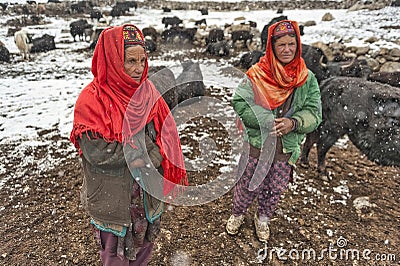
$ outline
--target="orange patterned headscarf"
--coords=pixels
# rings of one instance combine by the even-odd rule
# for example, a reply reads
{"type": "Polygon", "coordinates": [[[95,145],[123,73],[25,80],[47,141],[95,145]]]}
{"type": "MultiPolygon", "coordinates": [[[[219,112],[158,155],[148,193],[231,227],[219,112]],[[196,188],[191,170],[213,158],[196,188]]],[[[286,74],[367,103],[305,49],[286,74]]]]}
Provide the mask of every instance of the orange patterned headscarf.
{"type": "Polygon", "coordinates": [[[262,106],[267,109],[272,110],[283,104],[295,88],[303,85],[306,81],[308,77],[308,70],[304,61],[301,55],[302,53],[300,37],[300,30],[296,21],[284,20],[271,25],[268,30],[268,36],[266,48],[266,53],[257,64],[253,65],[246,73],[252,81],[255,100],[255,103],[262,106]],[[285,65],[282,65],[275,55],[273,49],[272,39],[277,27],[280,26],[282,22],[291,24],[295,32],[297,40],[297,52],[293,60],[289,63],[285,65]]]}

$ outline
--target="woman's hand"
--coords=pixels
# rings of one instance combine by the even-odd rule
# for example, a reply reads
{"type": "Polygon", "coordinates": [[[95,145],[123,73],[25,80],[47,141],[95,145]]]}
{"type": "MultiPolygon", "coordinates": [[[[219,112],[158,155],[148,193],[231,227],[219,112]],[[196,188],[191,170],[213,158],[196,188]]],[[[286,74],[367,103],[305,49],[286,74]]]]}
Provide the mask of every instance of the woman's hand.
{"type": "Polygon", "coordinates": [[[280,137],[292,131],[294,127],[294,122],[292,119],[283,117],[284,118],[276,118],[274,121],[274,126],[272,132],[271,130],[271,135],[280,137]]]}

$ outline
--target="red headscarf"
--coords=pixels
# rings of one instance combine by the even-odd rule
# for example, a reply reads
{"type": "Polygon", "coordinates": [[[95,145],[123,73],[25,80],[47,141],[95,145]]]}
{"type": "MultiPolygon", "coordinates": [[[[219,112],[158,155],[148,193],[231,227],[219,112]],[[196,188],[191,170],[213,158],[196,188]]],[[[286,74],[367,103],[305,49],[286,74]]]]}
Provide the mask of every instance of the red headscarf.
{"type": "MultiPolygon", "coordinates": [[[[124,67],[124,45],[123,30],[125,26],[134,27],[138,30],[137,38],[144,40],[142,32],[133,25],[124,25],[105,29],[100,36],[93,55],[92,64],[93,81],[86,86],[79,96],[75,106],[73,128],[70,137],[71,142],[77,147],[81,155],[82,152],[77,140],[85,132],[91,132],[97,137],[101,137],[108,142],[116,141],[136,147],[131,141],[133,136],[139,132],[148,122],[153,121],[157,134],[156,143],[159,147],[163,159],[162,164],[164,172],[164,178],[176,184],[188,185],[188,184],[179,137],[174,120],[167,105],[153,84],[148,78],[148,64],[147,57],[140,84],[126,74],[124,67]]],[[[168,186],[167,191],[164,187],[164,193],[169,192],[172,186],[168,186]]]]}
{"type": "Polygon", "coordinates": [[[305,63],[301,55],[302,53],[300,37],[300,31],[296,21],[284,20],[271,25],[268,30],[268,36],[266,48],[266,53],[257,64],[253,65],[246,73],[252,81],[255,98],[255,103],[262,106],[267,109],[272,110],[283,104],[296,87],[302,86],[306,82],[308,75],[308,71],[305,63]],[[282,22],[287,22],[292,25],[295,31],[297,40],[297,52],[293,60],[284,66],[279,62],[273,51],[272,40],[276,27],[282,22]]]}

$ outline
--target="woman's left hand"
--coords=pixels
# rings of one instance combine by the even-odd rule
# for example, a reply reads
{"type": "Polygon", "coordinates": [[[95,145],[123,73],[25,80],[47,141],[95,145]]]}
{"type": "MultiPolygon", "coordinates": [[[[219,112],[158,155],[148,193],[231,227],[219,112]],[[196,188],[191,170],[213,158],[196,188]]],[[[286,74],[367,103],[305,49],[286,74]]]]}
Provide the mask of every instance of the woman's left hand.
{"type": "Polygon", "coordinates": [[[292,131],[293,125],[294,127],[293,122],[291,119],[285,117],[281,118],[276,118],[274,121],[274,126],[271,132],[271,135],[280,137],[287,134],[291,131],[292,131]]]}

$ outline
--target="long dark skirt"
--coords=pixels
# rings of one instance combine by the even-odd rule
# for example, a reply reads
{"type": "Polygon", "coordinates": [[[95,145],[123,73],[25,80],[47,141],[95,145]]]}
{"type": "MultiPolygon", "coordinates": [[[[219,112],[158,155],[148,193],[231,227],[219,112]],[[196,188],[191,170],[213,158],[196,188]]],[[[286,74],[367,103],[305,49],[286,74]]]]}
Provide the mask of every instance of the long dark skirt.
{"type": "Polygon", "coordinates": [[[118,237],[113,234],[113,233],[101,231],[96,229],[97,231],[98,240],[100,241],[101,245],[100,255],[103,265],[108,266],[141,266],[148,265],[150,261],[154,243],[144,240],[143,244],[136,255],[136,260],[129,260],[124,257],[117,256],[118,237]]]}
{"type": "Polygon", "coordinates": [[[160,231],[160,218],[150,223],[147,219],[145,213],[143,199],[143,192],[140,186],[135,181],[131,193],[132,199],[130,213],[131,214],[132,228],[126,232],[126,236],[122,238],[117,236],[110,232],[102,231],[93,226],[94,232],[100,247],[100,254],[103,265],[108,266],[147,265],[150,260],[155,239],[156,239],[160,231]]]}

